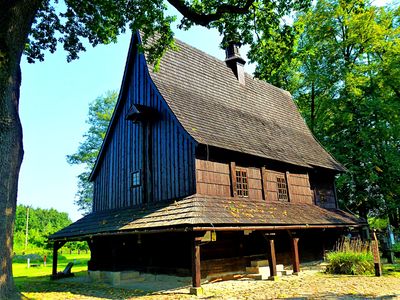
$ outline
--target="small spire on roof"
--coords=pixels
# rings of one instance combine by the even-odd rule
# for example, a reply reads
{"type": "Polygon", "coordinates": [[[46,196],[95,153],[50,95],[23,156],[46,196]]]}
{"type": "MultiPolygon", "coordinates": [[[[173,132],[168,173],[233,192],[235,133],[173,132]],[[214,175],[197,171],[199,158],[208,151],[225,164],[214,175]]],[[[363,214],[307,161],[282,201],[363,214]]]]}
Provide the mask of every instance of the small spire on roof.
{"type": "Polygon", "coordinates": [[[244,85],[245,85],[244,65],[246,62],[240,55],[239,49],[240,45],[239,43],[231,42],[225,50],[226,56],[225,63],[226,61],[227,66],[231,68],[239,82],[240,83],[244,85]]]}

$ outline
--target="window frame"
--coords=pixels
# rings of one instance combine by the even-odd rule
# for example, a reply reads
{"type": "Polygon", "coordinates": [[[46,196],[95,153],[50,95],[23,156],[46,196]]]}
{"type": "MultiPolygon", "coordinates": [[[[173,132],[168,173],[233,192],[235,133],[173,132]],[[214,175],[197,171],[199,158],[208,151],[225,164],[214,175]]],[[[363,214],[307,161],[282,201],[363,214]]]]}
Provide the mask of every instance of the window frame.
{"type": "Polygon", "coordinates": [[[277,175],[276,174],[277,193],[278,201],[287,202],[289,202],[289,195],[288,184],[286,176],[284,174],[280,175],[281,174],[277,175]]]}
{"type": "Polygon", "coordinates": [[[130,183],[130,187],[131,189],[136,188],[142,186],[142,174],[141,169],[137,169],[139,170],[132,171],[131,174],[130,183]]]}
{"type": "Polygon", "coordinates": [[[236,187],[236,193],[237,197],[246,198],[250,197],[249,196],[249,187],[248,172],[247,168],[237,167],[235,169],[236,187]]]}

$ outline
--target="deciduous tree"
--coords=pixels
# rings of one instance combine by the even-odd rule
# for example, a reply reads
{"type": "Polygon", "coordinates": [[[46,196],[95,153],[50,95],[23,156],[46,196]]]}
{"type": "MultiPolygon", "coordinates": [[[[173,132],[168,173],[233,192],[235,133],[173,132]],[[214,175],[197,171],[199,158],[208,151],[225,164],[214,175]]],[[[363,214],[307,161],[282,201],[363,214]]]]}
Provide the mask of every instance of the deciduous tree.
{"type": "Polygon", "coordinates": [[[85,170],[78,176],[78,190],[75,203],[84,214],[90,213],[92,208],[93,192],[93,187],[91,182],[89,182],[89,177],[96,160],[98,154],[107,131],[108,125],[111,119],[117,99],[118,95],[116,92],[108,92],[103,96],[96,98],[89,106],[89,110],[87,122],[90,126],[88,130],[84,135],[84,141],[79,146],[77,151],[73,154],[66,157],[69,164],[82,164],[85,166],[85,170]]]}
{"type": "Polygon", "coordinates": [[[259,62],[256,72],[258,76],[282,87],[290,89],[312,131],[327,148],[347,167],[348,171],[340,176],[337,181],[338,195],[341,203],[365,217],[370,213],[391,219],[393,225],[399,225],[399,216],[400,196],[399,192],[400,168],[400,121],[398,112],[400,108],[399,78],[400,70],[400,47],[399,8],[387,7],[375,7],[363,0],[342,1],[338,0],[320,0],[310,11],[298,15],[292,27],[289,41],[282,39],[273,39],[267,35],[262,36],[258,46],[252,48],[250,55],[254,61],[259,62]],[[271,43],[274,47],[262,47],[271,43]],[[274,66],[280,67],[278,73],[274,66]]]}

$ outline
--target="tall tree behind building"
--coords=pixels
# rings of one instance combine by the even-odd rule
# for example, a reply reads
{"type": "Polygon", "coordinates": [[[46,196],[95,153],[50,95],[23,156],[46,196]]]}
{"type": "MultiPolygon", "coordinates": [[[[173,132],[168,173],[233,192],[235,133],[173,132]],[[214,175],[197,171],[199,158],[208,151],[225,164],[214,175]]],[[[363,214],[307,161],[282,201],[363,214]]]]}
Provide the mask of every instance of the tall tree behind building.
{"type": "Polygon", "coordinates": [[[91,182],[89,182],[89,177],[96,160],[98,154],[107,131],[108,126],[111,119],[118,96],[117,92],[112,92],[110,91],[95,99],[89,106],[88,118],[86,122],[90,125],[89,129],[83,136],[83,140],[74,154],[66,156],[68,163],[72,165],[84,165],[85,169],[78,177],[78,191],[76,195],[75,203],[84,214],[90,213],[92,208],[93,192],[93,186],[91,182]]]}
{"type": "Polygon", "coordinates": [[[400,29],[399,25],[400,9],[389,6],[378,8],[363,0],[342,1],[332,0],[321,0],[309,12],[298,15],[293,26],[287,29],[291,31],[290,40],[272,38],[263,34],[258,46],[251,47],[250,58],[259,63],[256,72],[257,76],[291,91],[310,128],[323,144],[350,171],[340,175],[337,181],[338,195],[342,205],[356,211],[363,217],[371,214],[388,217],[393,225],[399,227],[400,187],[400,121],[399,117],[400,101],[400,29]]]}

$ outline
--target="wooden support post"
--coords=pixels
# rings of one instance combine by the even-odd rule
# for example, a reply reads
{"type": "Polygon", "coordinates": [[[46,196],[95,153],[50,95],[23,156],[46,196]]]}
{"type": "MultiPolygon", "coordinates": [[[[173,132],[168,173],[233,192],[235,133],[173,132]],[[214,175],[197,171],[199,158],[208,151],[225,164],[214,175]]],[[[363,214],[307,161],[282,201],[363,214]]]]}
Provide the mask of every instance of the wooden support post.
{"type": "Polygon", "coordinates": [[[59,243],[58,241],[55,241],[53,247],[53,254],[52,271],[52,277],[54,277],[55,278],[57,274],[57,269],[58,255],[59,243]]]}
{"type": "Polygon", "coordinates": [[[269,244],[268,259],[270,271],[270,275],[269,279],[274,280],[277,276],[277,266],[276,261],[275,248],[274,241],[273,239],[269,239],[269,244]]]}
{"type": "Polygon", "coordinates": [[[199,236],[195,236],[193,240],[192,253],[192,286],[190,289],[190,293],[196,295],[196,296],[201,295],[203,294],[203,290],[201,286],[201,268],[200,251],[200,247],[201,237],[199,236]]]}
{"type": "Polygon", "coordinates": [[[67,242],[65,241],[55,241],[53,245],[53,255],[52,270],[52,274],[51,278],[53,279],[57,279],[57,270],[58,254],[58,250],[67,242]]]}
{"type": "Polygon", "coordinates": [[[297,275],[300,271],[300,264],[298,248],[298,244],[299,238],[295,238],[293,237],[291,238],[292,254],[293,272],[293,274],[297,275]]]}
{"type": "Polygon", "coordinates": [[[373,233],[372,247],[372,251],[374,259],[375,272],[375,276],[380,277],[378,276],[382,276],[382,271],[380,259],[379,244],[376,234],[376,230],[374,230],[373,233]]]}

